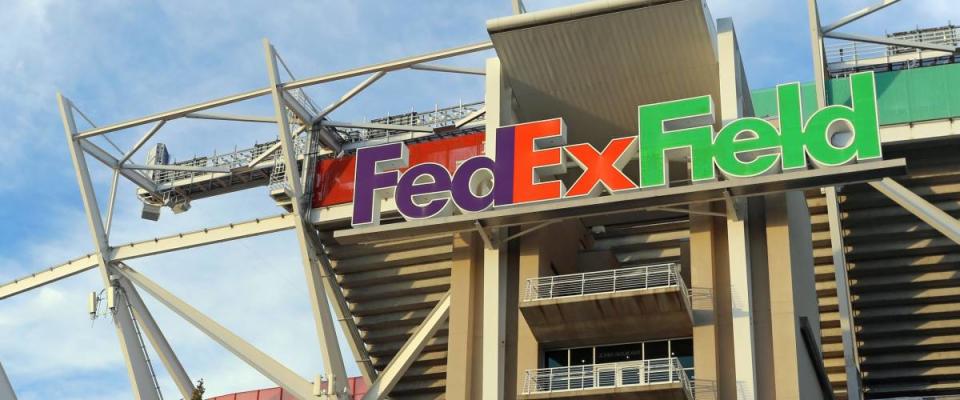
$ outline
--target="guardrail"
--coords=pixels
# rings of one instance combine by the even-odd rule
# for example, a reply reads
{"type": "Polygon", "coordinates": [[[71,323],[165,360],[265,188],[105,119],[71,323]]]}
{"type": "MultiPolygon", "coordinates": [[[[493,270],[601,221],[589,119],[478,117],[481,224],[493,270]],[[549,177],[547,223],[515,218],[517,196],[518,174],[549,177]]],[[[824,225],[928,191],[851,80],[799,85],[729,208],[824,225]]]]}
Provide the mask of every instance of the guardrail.
{"type": "MultiPolygon", "coordinates": [[[[640,266],[603,271],[534,278],[527,279],[524,301],[532,301],[555,298],[619,292],[676,286],[681,288],[685,298],[688,294],[688,290],[680,275],[680,265],[676,263],[661,264],[640,266]]],[[[689,298],[687,304],[689,310],[689,298]]]]}
{"type": "Polygon", "coordinates": [[[679,383],[687,399],[693,399],[693,389],[687,373],[677,358],[664,358],[636,361],[538,369],[526,371],[522,391],[525,395],[556,392],[629,387],[679,383]]]}
{"type": "MultiPolygon", "coordinates": [[[[941,52],[930,50],[920,50],[908,47],[856,42],[843,42],[825,45],[825,53],[828,64],[843,64],[852,66],[871,65],[891,62],[896,58],[914,55],[916,59],[922,58],[923,54],[940,54],[941,52]]],[[[932,44],[955,46],[960,42],[960,28],[954,27],[894,36],[895,39],[932,44]]]]}

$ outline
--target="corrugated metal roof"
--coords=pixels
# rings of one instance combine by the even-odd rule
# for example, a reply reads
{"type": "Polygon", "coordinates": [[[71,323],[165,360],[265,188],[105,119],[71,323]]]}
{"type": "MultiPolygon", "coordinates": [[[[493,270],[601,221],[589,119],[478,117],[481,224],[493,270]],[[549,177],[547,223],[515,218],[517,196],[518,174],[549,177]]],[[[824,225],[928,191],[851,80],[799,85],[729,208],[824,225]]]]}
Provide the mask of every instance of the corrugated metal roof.
{"type": "Polygon", "coordinates": [[[523,121],[562,117],[568,122],[568,142],[590,142],[602,148],[610,138],[634,134],[637,130],[637,105],[710,94],[716,97],[719,90],[715,26],[703,0],[641,1],[604,1],[581,13],[548,10],[551,15],[526,14],[490,21],[488,25],[494,45],[519,106],[519,118],[523,121]]]}

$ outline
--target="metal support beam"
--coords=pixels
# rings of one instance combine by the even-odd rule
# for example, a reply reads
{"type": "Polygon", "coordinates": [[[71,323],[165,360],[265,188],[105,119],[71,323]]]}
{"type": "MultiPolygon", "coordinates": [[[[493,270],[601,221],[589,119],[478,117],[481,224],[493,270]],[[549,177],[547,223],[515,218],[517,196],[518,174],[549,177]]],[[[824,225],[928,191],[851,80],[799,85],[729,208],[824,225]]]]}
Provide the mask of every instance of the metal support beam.
{"type": "Polygon", "coordinates": [[[862,399],[862,384],[859,366],[859,359],[848,276],[847,275],[848,267],[846,263],[840,212],[836,187],[828,187],[823,189],[826,199],[833,261],[839,312],[839,318],[844,358],[848,397],[855,399],[862,399]]]}
{"type": "Polygon", "coordinates": [[[134,286],[126,278],[122,278],[116,280],[122,289],[124,295],[132,307],[134,315],[142,330],[146,335],[184,399],[191,398],[195,388],[191,380],[168,342],[134,286]]]}
{"type": "Polygon", "coordinates": [[[135,270],[125,265],[118,265],[117,272],[148,293],[205,334],[272,381],[301,399],[315,399],[312,384],[297,374],[227,329],[189,305],[135,270]]]}
{"type": "Polygon", "coordinates": [[[453,73],[484,76],[486,74],[485,70],[481,68],[474,68],[450,66],[431,64],[417,64],[410,66],[410,69],[453,73]]]}
{"type": "Polygon", "coordinates": [[[526,9],[523,0],[511,0],[513,13],[515,15],[526,13],[526,9]]]}
{"type": "Polygon", "coordinates": [[[367,392],[362,400],[378,400],[385,399],[426,345],[429,340],[447,319],[450,306],[450,295],[448,291],[431,311],[420,325],[391,360],[373,384],[369,387],[367,392]]]}
{"type": "Polygon", "coordinates": [[[433,128],[426,126],[415,126],[377,123],[361,122],[345,122],[326,120],[319,123],[324,126],[347,128],[366,129],[373,129],[395,131],[418,132],[433,132],[433,128]]]}
{"type": "Polygon", "coordinates": [[[151,165],[129,164],[121,165],[121,170],[143,170],[166,171],[199,172],[197,173],[231,173],[230,169],[225,167],[198,167],[179,165],[151,165]]]}
{"type": "Polygon", "coordinates": [[[5,400],[17,400],[17,397],[9,380],[3,368],[2,364],[0,364],[0,399],[5,400]]]}
{"type": "Polygon", "coordinates": [[[128,170],[119,168],[120,166],[119,160],[111,155],[106,151],[89,141],[80,139],[82,140],[78,140],[79,146],[83,151],[89,154],[102,163],[112,169],[119,169],[121,176],[123,176],[144,190],[151,193],[156,193],[156,186],[154,182],[140,173],[133,170],[128,170]]]}
{"type": "Polygon", "coordinates": [[[143,136],[136,143],[118,162],[118,163],[122,165],[127,161],[161,129],[165,125],[166,121],[160,120],[143,136]]]}
{"type": "Polygon", "coordinates": [[[826,74],[826,62],[822,31],[818,5],[817,0],[807,0],[808,4],[808,13],[814,75],[814,79],[818,109],[826,106],[826,90],[825,86],[826,74]]]}
{"type": "MultiPolygon", "coordinates": [[[[252,168],[259,164],[265,160],[269,157],[275,152],[281,148],[282,143],[278,139],[277,143],[276,143],[252,160],[246,165],[246,168],[252,168]]],[[[295,138],[300,134],[306,130],[306,126],[301,126],[299,129],[291,134],[295,138]]]]}
{"type": "MultiPolygon", "coordinates": [[[[110,288],[114,286],[112,275],[116,273],[111,261],[108,240],[83,152],[81,148],[82,139],[76,137],[76,126],[70,101],[58,93],[58,101],[62,120],[81,196],[90,233],[96,248],[96,257],[105,287],[110,288]]],[[[113,322],[119,339],[133,393],[135,400],[160,400],[160,396],[155,384],[145,354],[142,350],[142,343],[137,333],[130,314],[126,310],[126,300],[121,296],[116,307],[121,311],[114,314],[113,322]]]]}
{"type": "MultiPolygon", "coordinates": [[[[263,218],[193,231],[124,244],[110,248],[110,259],[116,262],[223,242],[282,231],[293,228],[293,218],[288,213],[278,216],[263,218]]],[[[9,282],[0,286],[0,300],[77,274],[95,268],[99,265],[96,255],[92,253],[9,282]]]]}
{"type": "Polygon", "coordinates": [[[204,113],[195,112],[185,115],[185,118],[218,120],[227,121],[247,122],[268,123],[277,123],[276,119],[271,117],[255,116],[239,115],[204,113]]]}
{"type": "MultiPolygon", "coordinates": [[[[472,44],[366,66],[289,82],[282,85],[284,89],[293,89],[365,75],[380,71],[390,71],[409,67],[409,66],[486,50],[493,48],[491,40],[472,44]]],[[[267,87],[180,108],[98,128],[88,130],[78,134],[78,138],[86,138],[163,120],[170,120],[183,117],[189,114],[272,94],[272,89],[267,87]]]]}
{"type": "Polygon", "coordinates": [[[485,107],[473,112],[461,119],[457,121],[453,126],[458,129],[471,122],[475,120],[486,113],[486,109],[485,107]]]}
{"type": "Polygon", "coordinates": [[[493,249],[497,248],[496,238],[492,237],[492,235],[486,227],[478,220],[474,221],[474,225],[482,240],[486,249],[493,249]]]}
{"type": "Polygon", "coordinates": [[[349,346],[366,385],[371,385],[378,375],[364,343],[343,292],[342,288],[336,278],[336,274],[328,257],[324,252],[320,239],[311,235],[317,254],[318,263],[322,268],[323,287],[328,299],[334,302],[334,311],[346,338],[349,346]]]}
{"type": "Polygon", "coordinates": [[[850,14],[825,27],[821,28],[824,33],[828,33],[840,28],[873,13],[899,2],[901,0],[884,0],[879,3],[865,8],[850,14]]]}
{"type": "Polygon", "coordinates": [[[902,185],[890,178],[885,178],[879,181],[870,182],[870,185],[935,229],[943,234],[956,243],[960,245],[960,221],[940,209],[902,185]]]}
{"type": "Polygon", "coordinates": [[[107,209],[107,214],[105,224],[105,236],[109,237],[112,225],[113,216],[115,208],[115,203],[118,184],[119,178],[119,170],[115,169],[113,171],[112,178],[109,195],[107,209]]]}
{"type": "Polygon", "coordinates": [[[550,221],[545,221],[511,235],[504,238],[499,244],[503,245],[514,239],[518,238],[553,224],[560,221],[558,220],[552,220],[550,221]]]}
{"type": "Polygon", "coordinates": [[[264,49],[278,128],[283,162],[286,166],[285,173],[287,189],[290,194],[294,223],[309,294],[322,357],[324,362],[325,376],[328,381],[327,395],[336,399],[347,391],[347,376],[327,297],[323,292],[322,274],[315,261],[317,251],[313,248],[307,230],[312,228],[306,221],[307,213],[304,209],[304,200],[295,149],[282,96],[283,88],[278,71],[275,51],[272,45],[265,38],[264,49]]]}
{"type": "Polygon", "coordinates": [[[825,37],[844,40],[893,46],[897,46],[952,53],[957,49],[952,46],[942,45],[913,41],[865,35],[861,35],[835,32],[824,33],[825,37]]]}
{"type": "Polygon", "coordinates": [[[385,75],[386,75],[386,71],[378,71],[351,89],[338,99],[323,109],[315,119],[311,122],[315,123],[319,122],[328,115],[371,85],[385,75]]]}

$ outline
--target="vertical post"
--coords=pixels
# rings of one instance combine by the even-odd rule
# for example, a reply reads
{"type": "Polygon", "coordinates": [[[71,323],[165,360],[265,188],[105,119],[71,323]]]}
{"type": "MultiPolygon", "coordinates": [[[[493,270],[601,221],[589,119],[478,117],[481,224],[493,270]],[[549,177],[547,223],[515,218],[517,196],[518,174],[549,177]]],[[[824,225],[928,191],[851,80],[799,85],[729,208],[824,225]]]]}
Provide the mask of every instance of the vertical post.
{"type": "MultiPolygon", "coordinates": [[[[727,229],[733,344],[734,373],[738,398],[742,400],[752,400],[756,398],[757,389],[756,384],[754,321],[752,302],[750,231],[748,225],[748,198],[732,198],[727,200],[727,229]]],[[[748,110],[742,103],[743,98],[749,95],[746,82],[742,78],[742,68],[735,31],[732,20],[728,18],[718,20],[717,31],[720,91],[720,121],[729,121],[742,117],[753,109],[748,110]]]]}
{"type": "MultiPolygon", "coordinates": [[[[842,233],[839,223],[839,212],[836,200],[836,187],[824,188],[827,197],[828,213],[830,224],[831,238],[839,306],[847,385],[847,397],[854,400],[862,398],[862,391],[860,383],[859,364],[856,354],[856,343],[852,336],[851,326],[852,320],[852,305],[849,298],[848,282],[846,275],[847,270],[842,241],[842,233]],[[833,213],[829,212],[832,206],[833,213]],[[847,329],[842,328],[846,325],[847,329]]],[[[816,99],[818,108],[826,107],[827,103],[826,90],[826,82],[827,74],[823,40],[823,31],[819,13],[817,0],[807,0],[814,72],[814,80],[816,88],[816,99]]]]}
{"type": "Polygon", "coordinates": [[[526,12],[525,5],[523,4],[523,0],[511,0],[512,10],[514,15],[516,15],[521,14],[526,12]]]}
{"type": "Polygon", "coordinates": [[[862,398],[861,380],[859,368],[859,360],[855,335],[853,314],[849,288],[849,280],[847,274],[848,268],[846,263],[840,212],[836,187],[828,187],[824,188],[827,208],[835,276],[841,333],[845,366],[847,394],[849,399],[858,399],[862,398]]]}
{"type": "Polygon", "coordinates": [[[309,228],[305,219],[302,190],[295,148],[289,128],[289,123],[282,93],[282,88],[274,49],[268,40],[264,39],[264,48],[281,147],[282,158],[286,167],[285,171],[286,189],[291,200],[299,246],[318,337],[325,370],[325,376],[328,381],[326,397],[338,398],[348,390],[345,368],[328,302],[322,288],[322,274],[314,260],[316,255],[307,232],[309,228]]]}
{"type": "Polygon", "coordinates": [[[12,386],[1,364],[0,365],[0,400],[18,400],[12,386]]]}
{"type": "Polygon", "coordinates": [[[748,210],[746,206],[746,198],[742,201],[734,200],[733,209],[728,212],[727,223],[730,283],[731,298],[735,372],[737,389],[739,399],[748,400],[754,399],[756,392],[755,365],[752,305],[750,250],[750,241],[748,229],[748,210]]]}
{"type": "MultiPolygon", "coordinates": [[[[73,114],[73,107],[69,100],[58,93],[59,108],[81,195],[90,232],[97,250],[97,258],[104,285],[108,288],[115,286],[113,277],[117,275],[111,262],[108,240],[90,176],[80,144],[81,139],[75,138],[76,126],[73,114]]],[[[126,299],[122,296],[118,297],[117,311],[114,315],[113,321],[119,338],[135,400],[159,400],[159,393],[148,365],[140,337],[137,335],[132,318],[128,310],[126,299]]]]}
{"type": "MultiPolygon", "coordinates": [[[[507,245],[504,243],[492,249],[483,247],[482,306],[483,311],[481,348],[483,355],[481,382],[483,400],[504,400],[505,376],[506,302],[507,278],[507,245]]],[[[491,58],[486,61],[486,85],[485,89],[487,137],[485,153],[495,157],[495,132],[498,127],[512,122],[512,97],[503,76],[499,59],[491,58]]],[[[505,237],[506,229],[502,229],[494,233],[498,237],[505,237]]]]}
{"type": "Polygon", "coordinates": [[[807,0],[808,4],[809,25],[811,38],[811,46],[814,71],[814,82],[815,84],[818,108],[822,108],[826,106],[826,89],[825,85],[826,75],[826,61],[824,51],[822,28],[818,7],[817,0],[807,0]]]}

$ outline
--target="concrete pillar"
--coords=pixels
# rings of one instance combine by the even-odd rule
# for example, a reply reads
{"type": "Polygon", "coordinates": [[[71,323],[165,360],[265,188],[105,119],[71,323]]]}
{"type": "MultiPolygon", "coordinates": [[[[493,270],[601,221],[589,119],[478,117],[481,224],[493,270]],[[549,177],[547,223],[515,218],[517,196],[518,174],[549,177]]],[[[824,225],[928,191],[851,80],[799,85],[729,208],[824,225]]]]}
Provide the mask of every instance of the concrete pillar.
{"type": "MultiPolygon", "coordinates": [[[[702,214],[692,213],[690,219],[690,262],[691,286],[696,292],[692,300],[694,324],[693,333],[695,377],[698,381],[715,384],[718,399],[734,399],[736,395],[733,350],[728,258],[726,240],[726,227],[723,219],[702,214]]],[[[714,212],[719,211],[707,204],[690,205],[693,212],[714,212]]]]}
{"type": "MultiPolygon", "coordinates": [[[[508,290],[506,269],[507,249],[501,246],[497,248],[488,248],[483,250],[484,266],[482,276],[484,288],[482,295],[483,309],[482,329],[484,333],[482,341],[482,350],[487,359],[482,366],[482,399],[487,400],[504,400],[505,383],[506,337],[506,304],[508,290]]],[[[503,74],[499,58],[491,58],[486,61],[485,104],[486,135],[485,148],[485,155],[495,158],[496,140],[495,132],[498,127],[516,123],[511,91],[503,74]]],[[[501,229],[492,233],[496,237],[506,237],[506,229],[501,229]]]]}
{"type": "Polygon", "coordinates": [[[483,288],[483,243],[476,233],[461,233],[454,236],[450,284],[451,302],[448,323],[448,349],[446,379],[446,399],[463,400],[480,398],[482,387],[481,375],[484,356],[482,350],[482,306],[481,295],[483,288]]]}
{"type": "Polygon", "coordinates": [[[822,394],[819,388],[815,368],[809,360],[800,331],[799,318],[805,316],[811,321],[819,321],[819,312],[817,302],[813,259],[810,218],[804,194],[798,191],[766,196],[766,232],[768,252],[771,332],[773,340],[771,347],[772,369],[776,386],[772,398],[788,400],[797,399],[822,399],[822,394]]]}

